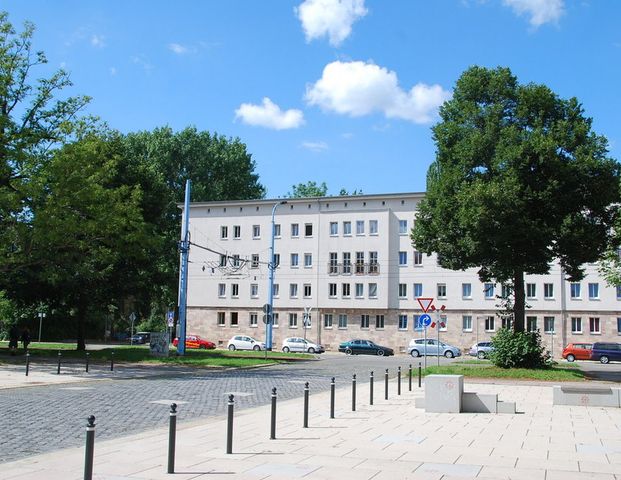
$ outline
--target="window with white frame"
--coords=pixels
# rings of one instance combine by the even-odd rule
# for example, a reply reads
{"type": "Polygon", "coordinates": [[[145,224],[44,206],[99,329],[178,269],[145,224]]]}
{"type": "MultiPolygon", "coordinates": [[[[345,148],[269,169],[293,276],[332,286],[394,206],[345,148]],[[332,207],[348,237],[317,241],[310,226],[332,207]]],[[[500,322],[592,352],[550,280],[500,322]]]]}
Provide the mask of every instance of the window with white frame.
{"type": "Polygon", "coordinates": [[[356,222],[356,235],[364,235],[365,231],[365,223],[363,220],[359,220],[357,221],[356,222]]]}
{"type": "Polygon", "coordinates": [[[422,266],[423,264],[423,256],[422,252],[416,251],[418,250],[414,250],[413,253],[413,262],[414,266],[422,266]]]}
{"type": "Polygon", "coordinates": [[[575,282],[570,284],[570,298],[573,299],[580,299],[581,297],[581,284],[577,282],[575,282]]]}
{"type": "Polygon", "coordinates": [[[297,313],[289,313],[289,328],[297,328],[298,325],[297,320],[297,313]]]}
{"type": "Polygon", "coordinates": [[[413,316],[413,327],[415,331],[422,331],[424,330],[424,326],[420,320],[421,315],[415,314],[413,316]]]}
{"type": "Polygon", "coordinates": [[[217,325],[221,327],[225,326],[226,325],[225,318],[225,312],[217,312],[217,325]]]}
{"type": "Polygon", "coordinates": [[[338,272],[338,253],[336,252],[330,252],[329,255],[329,274],[337,274],[338,272]]]}
{"type": "Polygon", "coordinates": [[[485,316],[485,331],[490,332],[491,332],[495,331],[495,318],[492,314],[492,316],[485,316]]]}
{"type": "Polygon", "coordinates": [[[448,322],[448,318],[447,315],[441,315],[440,318],[440,324],[438,325],[439,331],[443,332],[447,331],[448,322]]]}
{"type": "Polygon", "coordinates": [[[348,298],[351,296],[350,285],[349,283],[342,283],[342,297],[347,298],[348,298]]]}
{"type": "Polygon", "coordinates": [[[361,329],[369,329],[369,317],[371,317],[367,314],[362,314],[360,318],[360,325],[361,329]]]}
{"type": "Polygon", "coordinates": [[[250,327],[251,327],[255,328],[258,327],[258,317],[257,313],[250,313],[249,317],[249,321],[250,327]]]}
{"type": "Polygon", "coordinates": [[[280,264],[280,254],[276,253],[274,253],[273,256],[273,262],[274,268],[277,268],[280,264]]]}
{"type": "Polygon", "coordinates": [[[339,314],[338,319],[338,328],[341,329],[346,329],[347,327],[347,323],[348,317],[347,319],[347,314],[339,314]]]}
{"type": "Polygon", "coordinates": [[[313,227],[312,223],[308,223],[306,224],[305,225],[305,237],[312,237],[313,233],[313,227]]]}
{"type": "Polygon", "coordinates": [[[511,316],[502,316],[501,318],[501,322],[502,328],[507,329],[512,329],[513,321],[513,317],[511,316]]]}
{"type": "Polygon", "coordinates": [[[294,283],[291,283],[290,286],[290,297],[293,298],[297,298],[298,294],[298,284],[294,283]]]}
{"type": "Polygon", "coordinates": [[[272,323],[273,328],[278,328],[279,324],[279,313],[274,312],[272,315],[272,317],[273,325],[272,323]]]}
{"type": "Polygon", "coordinates": [[[364,252],[356,252],[356,257],[355,272],[356,274],[360,274],[364,273],[364,252]]]}
{"type": "Polygon", "coordinates": [[[491,299],[495,298],[495,285],[492,283],[485,283],[484,286],[484,297],[487,299],[491,299]]]}
{"type": "Polygon", "coordinates": [[[260,237],[260,225],[253,225],[253,239],[259,239],[260,237]]]}
{"type": "Polygon", "coordinates": [[[352,232],[351,223],[350,221],[347,221],[343,222],[343,235],[346,236],[351,236],[352,232]]]}
{"type": "Polygon", "coordinates": [[[378,329],[384,329],[385,323],[385,316],[381,314],[379,314],[375,316],[375,328],[378,329]]]}
{"type": "Polygon", "coordinates": [[[290,266],[293,268],[297,268],[299,265],[299,257],[297,253],[291,253],[290,256],[290,266]]]}
{"type": "Polygon", "coordinates": [[[588,286],[589,295],[589,299],[599,299],[599,284],[597,283],[589,283],[588,286]]]}
{"type": "Polygon", "coordinates": [[[590,317],[589,320],[589,325],[590,333],[593,334],[599,334],[601,333],[600,324],[600,318],[598,317],[590,317]]]}
{"type": "Polygon", "coordinates": [[[330,236],[337,236],[338,234],[338,222],[330,222],[330,236]]]}
{"type": "Polygon", "coordinates": [[[423,294],[423,284],[421,283],[414,283],[413,286],[413,292],[414,298],[417,298],[422,296],[423,294]]]}
{"type": "Polygon", "coordinates": [[[312,296],[312,288],[311,284],[304,284],[303,286],[303,290],[304,298],[311,298],[312,296]]]}
{"type": "Polygon", "coordinates": [[[571,323],[572,333],[577,334],[582,334],[583,332],[582,325],[582,321],[581,317],[571,317],[571,323]]]}
{"type": "Polygon", "coordinates": [[[239,295],[239,284],[233,283],[235,284],[231,284],[231,295],[233,298],[237,298],[239,295]]]}
{"type": "Polygon", "coordinates": [[[555,317],[553,316],[544,316],[544,333],[546,333],[550,334],[555,332],[555,317]]]}
{"type": "Polygon", "coordinates": [[[616,285],[616,296],[617,300],[621,300],[621,283],[620,285],[616,285]]]}
{"type": "Polygon", "coordinates": [[[291,224],[291,237],[299,237],[299,224],[295,223],[291,224]]]}
{"type": "Polygon", "coordinates": [[[254,298],[258,298],[258,284],[252,284],[250,285],[251,297],[254,298]]]}
{"type": "Polygon", "coordinates": [[[258,268],[259,266],[259,255],[257,254],[252,254],[251,259],[251,268],[258,268]]]}
{"type": "Polygon", "coordinates": [[[447,297],[447,293],[446,284],[442,283],[441,284],[437,284],[437,298],[441,299],[445,299],[447,297]]]}
{"type": "Polygon", "coordinates": [[[407,252],[405,251],[399,251],[399,266],[407,266],[407,252]]]}
{"type": "Polygon", "coordinates": [[[527,332],[533,332],[537,330],[537,317],[535,316],[527,316],[526,319],[526,328],[527,332]]]}
{"type": "Polygon", "coordinates": [[[337,295],[337,284],[335,283],[329,283],[329,291],[328,293],[329,297],[336,297],[337,295]]]}
{"type": "Polygon", "coordinates": [[[312,266],[312,254],[310,253],[305,253],[304,256],[304,267],[307,268],[311,268],[312,266]]]}
{"type": "Polygon", "coordinates": [[[544,299],[553,299],[554,297],[554,284],[552,283],[544,283],[544,299]]]}
{"type": "Polygon", "coordinates": [[[279,296],[279,284],[275,283],[274,285],[273,283],[273,297],[278,298],[279,296]]]}
{"type": "Polygon", "coordinates": [[[402,235],[407,235],[408,232],[407,227],[407,220],[399,220],[399,234],[402,235]]]}
{"type": "Polygon", "coordinates": [[[527,298],[536,298],[536,284],[534,283],[527,283],[526,286],[526,294],[527,298]]]}
{"type": "Polygon", "coordinates": [[[240,255],[238,254],[234,254],[232,257],[232,262],[234,267],[239,267],[241,264],[240,255]]]}
{"type": "Polygon", "coordinates": [[[467,299],[471,299],[472,297],[472,288],[471,283],[462,283],[462,298],[467,299]]]}
{"type": "Polygon", "coordinates": [[[621,335],[621,317],[617,317],[617,331],[618,335],[621,335]]]}
{"type": "Polygon", "coordinates": [[[281,225],[279,224],[274,224],[273,232],[275,238],[280,238],[281,236],[281,225]]]}
{"type": "Polygon", "coordinates": [[[355,294],[356,298],[363,298],[364,296],[364,287],[362,283],[356,283],[355,286],[355,294]]]}
{"type": "Polygon", "coordinates": [[[221,226],[221,239],[227,239],[228,237],[228,227],[226,226],[221,226]]]}
{"type": "Polygon", "coordinates": [[[223,254],[221,254],[220,257],[220,262],[219,266],[222,267],[226,266],[227,264],[228,258],[227,260],[227,255],[223,254]]]}
{"type": "Polygon", "coordinates": [[[239,324],[239,317],[238,312],[231,312],[230,315],[230,325],[233,326],[238,326],[239,324]]]}
{"type": "Polygon", "coordinates": [[[501,296],[503,299],[507,299],[512,293],[512,289],[510,286],[506,285],[502,285],[501,290],[501,296]]]}
{"type": "Polygon", "coordinates": [[[237,225],[236,224],[233,228],[233,238],[236,239],[240,239],[241,237],[241,226],[237,225]]]}
{"type": "Polygon", "coordinates": [[[218,284],[218,295],[221,299],[222,298],[226,296],[226,284],[222,283],[218,284]]]}
{"type": "Polygon", "coordinates": [[[312,316],[310,313],[306,315],[303,320],[303,328],[308,329],[312,328],[312,316]]]}
{"type": "Polygon", "coordinates": [[[351,252],[343,252],[342,255],[343,264],[342,265],[342,273],[345,274],[350,274],[352,273],[351,262],[351,252]]]}
{"type": "Polygon", "coordinates": [[[332,329],[333,327],[333,314],[324,314],[324,328],[328,329],[332,329]]]}
{"type": "Polygon", "coordinates": [[[377,283],[369,283],[368,288],[368,292],[369,298],[377,298],[378,292],[377,283]]]}
{"type": "Polygon", "coordinates": [[[378,273],[378,268],[379,264],[378,259],[378,252],[376,251],[370,251],[369,254],[369,273],[378,273]]]}
{"type": "Polygon", "coordinates": [[[403,283],[400,283],[398,286],[398,292],[399,298],[407,298],[407,284],[403,283]]]}
{"type": "Polygon", "coordinates": [[[369,223],[369,234],[372,235],[377,235],[378,233],[378,221],[376,220],[370,220],[369,223]]]}
{"type": "Polygon", "coordinates": [[[407,330],[408,317],[407,314],[400,314],[398,317],[398,329],[401,330],[407,330]]]}
{"type": "Polygon", "coordinates": [[[462,330],[465,332],[471,332],[472,330],[472,316],[470,315],[463,315],[462,318],[462,330]]]}

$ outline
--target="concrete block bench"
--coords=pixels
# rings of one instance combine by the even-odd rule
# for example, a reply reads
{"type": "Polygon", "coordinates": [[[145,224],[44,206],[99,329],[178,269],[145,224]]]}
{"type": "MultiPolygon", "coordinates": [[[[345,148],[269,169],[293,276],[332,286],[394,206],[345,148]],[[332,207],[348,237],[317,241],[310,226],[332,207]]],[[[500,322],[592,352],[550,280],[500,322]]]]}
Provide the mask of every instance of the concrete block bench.
{"type": "Polygon", "coordinates": [[[553,386],[553,405],[597,406],[608,407],[614,407],[621,408],[621,389],[617,388],[604,387],[560,386],[553,386]]]}

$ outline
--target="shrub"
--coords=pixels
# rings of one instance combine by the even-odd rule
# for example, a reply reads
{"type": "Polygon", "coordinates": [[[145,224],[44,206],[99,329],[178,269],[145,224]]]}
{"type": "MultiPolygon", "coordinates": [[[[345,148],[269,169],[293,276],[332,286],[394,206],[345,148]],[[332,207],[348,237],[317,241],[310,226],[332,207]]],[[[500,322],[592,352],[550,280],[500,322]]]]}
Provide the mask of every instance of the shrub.
{"type": "Polygon", "coordinates": [[[492,339],[492,344],[494,348],[489,356],[492,363],[501,368],[542,368],[546,366],[546,355],[542,346],[539,332],[516,332],[502,327],[492,339]]]}

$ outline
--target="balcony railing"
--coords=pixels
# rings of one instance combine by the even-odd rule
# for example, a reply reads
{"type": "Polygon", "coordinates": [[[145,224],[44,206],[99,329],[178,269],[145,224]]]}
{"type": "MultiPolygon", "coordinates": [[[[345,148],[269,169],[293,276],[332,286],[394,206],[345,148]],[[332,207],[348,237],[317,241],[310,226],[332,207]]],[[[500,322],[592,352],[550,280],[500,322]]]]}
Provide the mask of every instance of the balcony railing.
{"type": "Polygon", "coordinates": [[[380,273],[379,262],[363,263],[336,263],[328,262],[328,273],[331,275],[351,275],[353,271],[357,275],[376,275],[380,273]]]}

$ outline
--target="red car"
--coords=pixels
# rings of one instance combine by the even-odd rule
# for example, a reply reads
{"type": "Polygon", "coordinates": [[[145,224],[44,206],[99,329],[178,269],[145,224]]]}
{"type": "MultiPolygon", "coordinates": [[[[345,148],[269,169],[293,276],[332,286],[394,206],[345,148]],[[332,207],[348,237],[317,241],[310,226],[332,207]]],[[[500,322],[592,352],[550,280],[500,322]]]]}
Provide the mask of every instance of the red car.
{"type": "Polygon", "coordinates": [[[562,353],[562,357],[566,359],[570,362],[572,362],[575,360],[591,360],[592,344],[588,343],[569,343],[565,348],[562,353]]]}
{"type": "MultiPolygon", "coordinates": [[[[187,335],[185,345],[189,349],[195,348],[198,349],[215,349],[216,345],[213,342],[205,340],[200,337],[196,335],[187,335]]],[[[173,346],[177,347],[178,343],[178,338],[173,339],[173,346]]]]}

